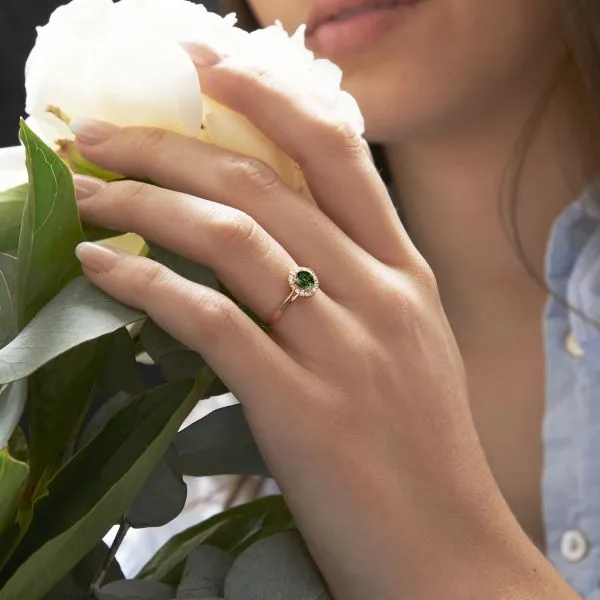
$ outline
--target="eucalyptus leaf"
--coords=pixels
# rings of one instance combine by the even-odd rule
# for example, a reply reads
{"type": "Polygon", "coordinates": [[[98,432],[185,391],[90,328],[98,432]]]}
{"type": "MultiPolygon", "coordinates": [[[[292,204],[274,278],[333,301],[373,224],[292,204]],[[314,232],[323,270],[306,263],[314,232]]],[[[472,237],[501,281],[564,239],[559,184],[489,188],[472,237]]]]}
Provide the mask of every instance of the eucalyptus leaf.
{"type": "Polygon", "coordinates": [[[125,392],[132,395],[137,395],[143,391],[143,384],[141,376],[136,360],[136,355],[133,341],[126,327],[122,327],[112,334],[105,365],[99,385],[99,391],[106,397],[111,397],[120,392],[125,392]]]}
{"type": "Polygon", "coordinates": [[[143,313],[121,304],[97,288],[85,277],[79,277],[71,282],[54,297],[12,341],[0,350],[0,383],[7,383],[24,378],[61,354],[88,341],[104,336],[145,317],[143,313]]]}
{"type": "Polygon", "coordinates": [[[11,457],[7,449],[0,450],[0,532],[5,531],[9,525],[13,524],[18,503],[20,491],[28,475],[28,466],[24,463],[18,461],[11,457]]]}
{"type": "Polygon", "coordinates": [[[175,585],[181,580],[185,560],[195,549],[204,544],[215,546],[235,556],[246,547],[247,542],[261,539],[263,530],[267,535],[287,529],[291,526],[292,518],[282,496],[269,496],[229,509],[175,535],[165,544],[143,568],[137,576],[141,578],[156,580],[175,585]]]}
{"type": "Polygon", "coordinates": [[[106,425],[118,412],[129,404],[133,399],[131,395],[125,392],[120,392],[102,404],[93,415],[81,434],[77,444],[78,449],[85,446],[91,442],[103,429],[106,425]]]}
{"type": "Polygon", "coordinates": [[[0,386],[0,449],[4,448],[8,443],[15,429],[18,425],[25,406],[27,395],[27,380],[20,380],[0,386]]]}
{"type": "Polygon", "coordinates": [[[20,231],[23,212],[28,192],[28,184],[22,184],[22,185],[0,192],[0,252],[12,251],[16,249],[18,245],[20,231]]]}
{"type": "Polygon", "coordinates": [[[178,456],[173,446],[170,446],[151,474],[138,494],[126,511],[124,517],[125,521],[135,528],[154,527],[159,527],[167,524],[180,514],[184,507],[187,497],[187,486],[184,481],[181,473],[178,456]]]}
{"type": "Polygon", "coordinates": [[[206,364],[200,355],[176,340],[152,321],[148,320],[143,324],[140,334],[140,342],[147,353],[159,367],[165,380],[174,381],[193,377],[206,364]]]}
{"type": "Polygon", "coordinates": [[[160,582],[131,579],[110,583],[95,593],[97,600],[169,600],[173,597],[174,589],[160,582]]]}
{"type": "Polygon", "coordinates": [[[80,265],[74,253],[76,246],[85,240],[79,218],[72,175],[64,161],[36,135],[22,119],[20,130],[20,139],[25,147],[28,176],[28,194],[24,209],[18,247],[18,278],[17,301],[18,326],[21,330],[69,281],[81,273],[80,265]]]}
{"type": "Polygon", "coordinates": [[[307,550],[303,541],[297,531],[287,531],[264,539],[251,546],[237,558],[225,581],[225,595],[228,600],[330,600],[331,596],[319,571],[307,550]]]}
{"type": "Polygon", "coordinates": [[[177,589],[177,599],[222,597],[224,593],[224,585],[227,574],[235,559],[231,555],[216,547],[207,545],[201,545],[188,556],[181,581],[177,589]]]}
{"type": "Polygon", "coordinates": [[[270,477],[269,472],[260,453],[245,419],[241,405],[237,404],[215,410],[203,418],[193,423],[176,435],[175,446],[180,457],[182,470],[185,475],[196,476],[205,476],[226,474],[255,475],[270,477]]]}
{"type": "Polygon", "coordinates": [[[48,485],[48,495],[37,501],[31,526],[6,566],[0,573],[0,600],[21,600],[38,598],[44,594],[91,550],[123,512],[141,488],[156,463],[163,455],[176,431],[196,403],[206,384],[201,378],[192,389],[192,382],[176,382],[156,388],[138,397],[116,415],[93,441],[70,460],[48,485]]]}

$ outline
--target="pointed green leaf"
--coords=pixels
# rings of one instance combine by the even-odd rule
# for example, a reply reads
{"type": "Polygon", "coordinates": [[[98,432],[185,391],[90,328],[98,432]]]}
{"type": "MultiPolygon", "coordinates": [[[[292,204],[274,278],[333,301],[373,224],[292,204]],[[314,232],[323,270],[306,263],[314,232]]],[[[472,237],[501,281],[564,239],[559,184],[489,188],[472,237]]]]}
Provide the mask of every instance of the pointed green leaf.
{"type": "Polygon", "coordinates": [[[111,419],[121,410],[126,406],[130,404],[133,399],[131,395],[125,392],[119,392],[100,406],[93,415],[83,430],[77,444],[77,450],[88,444],[100,433],[111,419]]]}
{"type": "Polygon", "coordinates": [[[287,531],[264,539],[251,546],[237,558],[225,581],[225,595],[228,600],[330,600],[331,596],[323,579],[297,531],[287,531]]]}
{"type": "Polygon", "coordinates": [[[12,251],[17,249],[23,212],[28,192],[28,185],[25,184],[0,192],[0,252],[12,251]]]}
{"type": "Polygon", "coordinates": [[[13,433],[19,422],[24,409],[27,396],[27,380],[21,380],[4,385],[0,387],[0,449],[4,448],[8,443],[13,433]]]}
{"type": "Polygon", "coordinates": [[[63,160],[39,138],[25,123],[21,120],[20,137],[25,147],[29,186],[27,199],[24,210],[18,248],[18,325],[21,330],[33,317],[44,306],[72,279],[81,273],[80,265],[74,254],[75,246],[85,240],[79,219],[72,175],[63,160]]]}
{"type": "Polygon", "coordinates": [[[242,408],[239,404],[218,409],[192,424],[177,434],[175,441],[175,446],[180,457],[182,471],[185,475],[202,476],[230,474],[270,476],[245,419],[242,408]]]}
{"type": "Polygon", "coordinates": [[[85,277],[80,277],[72,281],[53,298],[10,343],[0,350],[0,383],[6,383],[26,377],[53,359],[69,350],[86,342],[108,334],[145,317],[143,313],[121,304],[97,288],[85,277]]]}
{"type": "Polygon", "coordinates": [[[21,488],[28,474],[28,468],[26,464],[16,460],[9,455],[8,450],[5,449],[0,451],[0,532],[2,532],[10,525],[14,522],[17,507],[21,488]]]}
{"type": "Polygon", "coordinates": [[[28,501],[45,492],[45,484],[73,452],[76,435],[88,409],[103,367],[110,338],[106,336],[82,345],[63,354],[41,367],[29,377],[27,408],[29,427],[30,475],[26,497],[28,501]]]}
{"type": "Polygon", "coordinates": [[[16,287],[17,265],[16,257],[6,253],[0,253],[0,348],[14,338],[17,332],[16,303],[15,304],[16,287]]]}
{"type": "Polygon", "coordinates": [[[140,396],[113,418],[96,438],[79,452],[55,477],[48,485],[48,495],[38,501],[31,526],[7,565],[0,574],[0,600],[15,600],[36,599],[42,596],[84,556],[91,550],[123,512],[140,489],[184,419],[196,403],[204,385],[197,384],[190,392],[191,382],[176,382],[152,390],[140,396]]]}

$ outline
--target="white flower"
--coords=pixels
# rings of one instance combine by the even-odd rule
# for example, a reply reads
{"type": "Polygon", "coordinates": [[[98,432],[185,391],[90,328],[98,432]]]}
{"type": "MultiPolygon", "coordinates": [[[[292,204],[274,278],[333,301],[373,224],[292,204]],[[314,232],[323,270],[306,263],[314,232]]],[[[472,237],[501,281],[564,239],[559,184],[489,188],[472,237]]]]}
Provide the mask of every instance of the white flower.
{"type": "Polygon", "coordinates": [[[235,28],[235,15],[224,17],[208,12],[204,7],[185,0],[125,0],[115,3],[111,0],[75,0],[55,11],[47,25],[38,29],[38,38],[26,65],[27,112],[30,116],[30,124],[49,142],[73,137],[67,126],[46,110],[50,106],[57,107],[70,118],[93,118],[124,126],[152,126],[199,138],[227,149],[262,159],[274,168],[286,181],[297,189],[303,189],[303,177],[292,162],[243,117],[203,96],[195,67],[180,43],[201,42],[227,57],[228,61],[267,68],[300,93],[308,95],[338,118],[349,123],[362,135],[364,127],[361,114],[352,97],[340,90],[341,71],[328,61],[318,60],[304,47],[304,29],[290,38],[278,24],[252,33],[235,28]]]}

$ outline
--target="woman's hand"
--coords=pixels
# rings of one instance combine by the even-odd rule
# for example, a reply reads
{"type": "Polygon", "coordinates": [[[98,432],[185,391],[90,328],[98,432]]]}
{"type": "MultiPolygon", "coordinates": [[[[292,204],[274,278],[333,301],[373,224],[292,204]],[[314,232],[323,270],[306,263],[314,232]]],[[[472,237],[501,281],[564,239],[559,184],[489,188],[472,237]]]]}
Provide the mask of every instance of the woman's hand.
{"type": "Polygon", "coordinates": [[[289,292],[287,276],[296,264],[315,269],[322,287],[313,298],[298,298],[266,334],[224,295],[187,281],[153,261],[84,245],[78,252],[86,273],[97,286],[126,303],[146,311],[157,324],[201,354],[239,399],[259,445],[336,600],[347,600],[571,597],[568,590],[523,535],[503,501],[486,464],[470,416],[462,361],[439,299],[433,275],[405,233],[362,140],[328,113],[327,107],[309,97],[292,96],[268,73],[223,63],[200,67],[204,92],[246,116],[300,165],[319,207],[298,196],[261,162],[159,130],[123,129],[92,122],[73,125],[83,156],[106,168],[155,185],[130,181],[107,184],[78,179],[81,218],[110,229],[134,232],[196,262],[211,267],[236,298],[268,322],[289,292]]]}

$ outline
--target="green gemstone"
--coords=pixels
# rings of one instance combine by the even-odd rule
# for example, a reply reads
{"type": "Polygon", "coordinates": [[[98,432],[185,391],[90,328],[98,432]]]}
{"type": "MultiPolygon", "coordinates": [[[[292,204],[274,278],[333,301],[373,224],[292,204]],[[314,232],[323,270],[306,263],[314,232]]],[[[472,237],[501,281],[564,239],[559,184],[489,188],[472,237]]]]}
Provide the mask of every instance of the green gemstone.
{"type": "Polygon", "coordinates": [[[315,278],[310,272],[306,271],[300,271],[296,277],[296,282],[299,287],[304,290],[308,290],[312,288],[316,283],[315,278]]]}

